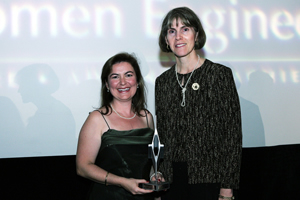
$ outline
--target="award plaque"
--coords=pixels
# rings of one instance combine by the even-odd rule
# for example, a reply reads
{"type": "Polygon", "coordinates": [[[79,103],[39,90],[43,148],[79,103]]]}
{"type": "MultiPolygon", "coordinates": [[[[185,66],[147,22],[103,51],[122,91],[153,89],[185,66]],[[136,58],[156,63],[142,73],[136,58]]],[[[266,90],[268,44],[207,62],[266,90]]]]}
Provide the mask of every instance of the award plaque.
{"type": "Polygon", "coordinates": [[[149,190],[158,191],[165,190],[170,188],[170,183],[165,181],[165,182],[160,181],[164,178],[160,172],[158,172],[159,161],[163,158],[164,150],[164,145],[160,143],[159,137],[156,129],[153,138],[152,143],[148,145],[148,158],[152,160],[154,171],[153,175],[150,176],[150,180],[149,183],[145,183],[141,184],[140,185],[141,188],[149,190]]]}

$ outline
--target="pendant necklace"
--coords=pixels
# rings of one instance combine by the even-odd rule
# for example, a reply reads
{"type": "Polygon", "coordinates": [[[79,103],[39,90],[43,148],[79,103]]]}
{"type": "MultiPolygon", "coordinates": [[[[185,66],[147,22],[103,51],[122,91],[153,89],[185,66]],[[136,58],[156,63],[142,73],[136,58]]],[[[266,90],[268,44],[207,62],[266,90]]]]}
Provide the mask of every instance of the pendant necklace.
{"type": "Polygon", "coordinates": [[[180,84],[180,82],[178,78],[177,71],[177,63],[175,66],[175,72],[177,80],[177,81],[179,85],[182,89],[182,99],[183,97],[181,104],[182,107],[185,107],[185,94],[187,85],[190,80],[191,76],[192,78],[193,73],[196,68],[196,66],[198,66],[200,60],[200,56],[198,54],[197,57],[198,55],[198,60],[196,65],[195,65],[193,70],[186,83],[184,87],[180,84]]]}
{"type": "Polygon", "coordinates": [[[127,118],[122,116],[115,110],[111,104],[110,105],[111,107],[114,112],[120,117],[124,119],[129,119],[127,120],[133,119],[136,115],[136,111],[133,117],[127,118]]]}

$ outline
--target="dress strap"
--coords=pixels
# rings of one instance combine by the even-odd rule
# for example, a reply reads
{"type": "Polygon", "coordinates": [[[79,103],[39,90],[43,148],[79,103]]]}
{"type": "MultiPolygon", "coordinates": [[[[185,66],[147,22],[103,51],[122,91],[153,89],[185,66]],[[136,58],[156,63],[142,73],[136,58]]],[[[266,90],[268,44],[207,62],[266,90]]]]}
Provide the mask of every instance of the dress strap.
{"type": "Polygon", "coordinates": [[[144,110],[145,112],[146,117],[147,121],[148,129],[149,127],[149,126],[147,114],[146,110],[144,110]]]}
{"type": "Polygon", "coordinates": [[[95,111],[97,111],[101,114],[107,125],[110,130],[110,127],[107,121],[102,113],[98,110],[95,111]]]}

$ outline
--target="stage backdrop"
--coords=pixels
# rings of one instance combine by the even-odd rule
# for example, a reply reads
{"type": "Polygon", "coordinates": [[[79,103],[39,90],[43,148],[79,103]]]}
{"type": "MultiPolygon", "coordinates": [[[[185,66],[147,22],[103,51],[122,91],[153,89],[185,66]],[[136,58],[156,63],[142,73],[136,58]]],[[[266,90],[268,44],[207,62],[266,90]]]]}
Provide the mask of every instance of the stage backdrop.
{"type": "Polygon", "coordinates": [[[154,86],[156,77],[169,68],[174,62],[174,55],[162,53],[158,45],[158,37],[162,19],[170,9],[181,6],[188,6],[199,15],[207,34],[207,42],[204,49],[198,53],[207,59],[224,64],[233,70],[242,108],[243,147],[271,146],[300,143],[300,113],[300,44],[300,9],[298,0],[284,0],[280,1],[268,0],[213,0],[209,1],[179,0],[109,0],[50,0],[1,0],[0,5],[0,158],[64,155],[75,155],[79,131],[89,112],[98,107],[100,102],[100,75],[103,64],[110,57],[117,53],[125,51],[130,53],[134,52],[138,58],[148,87],[148,108],[155,116],[154,103],[154,86]]]}

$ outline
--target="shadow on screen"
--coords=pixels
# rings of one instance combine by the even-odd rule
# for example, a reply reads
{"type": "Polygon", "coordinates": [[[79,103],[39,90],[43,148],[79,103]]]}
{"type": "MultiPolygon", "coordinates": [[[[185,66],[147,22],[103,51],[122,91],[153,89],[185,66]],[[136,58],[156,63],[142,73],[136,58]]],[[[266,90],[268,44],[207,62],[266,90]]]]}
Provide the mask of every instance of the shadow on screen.
{"type": "Polygon", "coordinates": [[[0,133],[0,145],[1,149],[0,154],[0,158],[3,157],[8,157],[16,155],[22,148],[22,143],[24,136],[24,125],[20,115],[19,111],[16,106],[10,98],[4,96],[0,96],[0,128],[1,126],[0,133]]]}
{"type": "Polygon", "coordinates": [[[27,148],[26,149],[27,153],[34,156],[53,155],[61,155],[74,154],[76,153],[75,124],[74,118],[69,108],[60,101],[51,95],[58,90],[60,85],[59,80],[57,76],[50,66],[43,64],[33,64],[23,68],[17,73],[16,80],[19,86],[19,92],[22,98],[23,103],[32,103],[37,107],[37,111],[29,118],[26,126],[24,132],[25,137],[24,142],[27,148]]]}
{"type": "MultiPolygon", "coordinates": [[[[241,110],[242,123],[243,143],[243,147],[261,147],[266,145],[265,140],[265,134],[264,127],[261,115],[259,108],[259,106],[252,102],[244,98],[239,95],[241,110]]],[[[227,62],[222,62],[225,66],[229,67],[232,69],[237,90],[241,87],[241,83],[239,79],[234,75],[236,75],[235,71],[234,66],[230,65],[232,64],[227,62]]],[[[252,80],[250,79],[249,83],[252,80]]]]}

